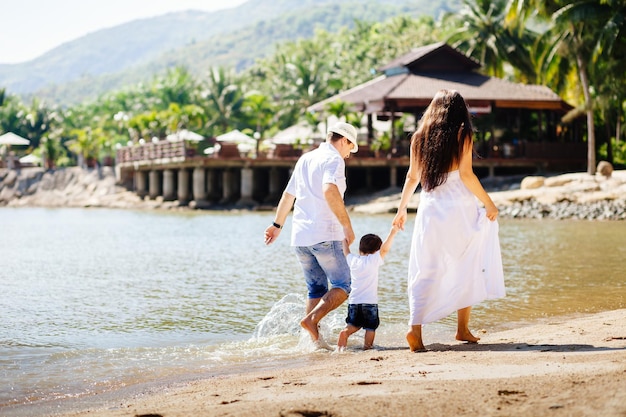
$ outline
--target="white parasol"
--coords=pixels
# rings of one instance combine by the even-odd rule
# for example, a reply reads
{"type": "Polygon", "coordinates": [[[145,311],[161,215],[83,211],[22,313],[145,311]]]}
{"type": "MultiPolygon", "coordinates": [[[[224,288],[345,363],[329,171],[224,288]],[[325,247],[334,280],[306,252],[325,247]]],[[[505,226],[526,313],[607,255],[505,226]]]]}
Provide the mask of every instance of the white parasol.
{"type": "Polygon", "coordinates": [[[22,164],[32,164],[37,165],[41,163],[41,158],[31,153],[25,156],[20,158],[19,161],[22,164]]]}
{"type": "Polygon", "coordinates": [[[8,146],[15,145],[29,145],[31,141],[11,132],[9,132],[0,136],[0,145],[10,145],[8,146]]]}
{"type": "Polygon", "coordinates": [[[203,136],[195,132],[184,129],[169,135],[165,138],[169,141],[175,142],[178,141],[189,141],[198,142],[203,140],[204,138],[203,136]]]}
{"type": "Polygon", "coordinates": [[[232,143],[252,145],[256,145],[256,140],[253,138],[236,129],[236,130],[231,131],[222,135],[216,137],[217,142],[228,142],[232,143]]]}

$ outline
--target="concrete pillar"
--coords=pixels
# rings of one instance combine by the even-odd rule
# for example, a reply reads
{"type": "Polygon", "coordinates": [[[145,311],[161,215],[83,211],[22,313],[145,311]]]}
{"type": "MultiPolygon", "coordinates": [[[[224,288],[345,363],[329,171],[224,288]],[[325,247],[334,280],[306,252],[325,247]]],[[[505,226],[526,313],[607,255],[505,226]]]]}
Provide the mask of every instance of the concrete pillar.
{"type": "Polygon", "coordinates": [[[135,191],[138,196],[142,198],[148,194],[147,189],[147,173],[144,171],[134,171],[134,181],[135,191]]]}
{"type": "Polygon", "coordinates": [[[173,201],[176,197],[175,190],[174,175],[174,171],[170,169],[163,170],[163,197],[164,201],[173,201]]]}
{"type": "Polygon", "coordinates": [[[390,187],[397,187],[397,167],[395,166],[390,166],[390,187]]]}
{"type": "Polygon", "coordinates": [[[206,175],[207,175],[205,169],[201,167],[197,167],[193,169],[192,180],[192,186],[193,198],[196,202],[196,203],[200,201],[204,202],[207,198],[206,175]]]}
{"type": "Polygon", "coordinates": [[[206,199],[209,201],[215,201],[219,199],[218,189],[216,189],[217,175],[217,171],[214,169],[209,169],[206,173],[206,193],[207,191],[206,199]]]}
{"type": "Polygon", "coordinates": [[[235,192],[233,184],[233,178],[234,174],[232,170],[226,169],[222,172],[222,198],[220,201],[220,203],[224,204],[232,202],[234,198],[235,192]]]}
{"type": "Polygon", "coordinates": [[[149,197],[152,199],[156,199],[160,195],[161,189],[161,179],[160,174],[157,170],[152,170],[149,174],[149,197]]]}
{"type": "Polygon", "coordinates": [[[257,205],[253,198],[253,175],[254,173],[252,168],[244,168],[241,170],[240,187],[240,198],[237,202],[237,206],[252,207],[257,205]]]}
{"type": "Polygon", "coordinates": [[[180,169],[178,172],[178,185],[177,194],[179,205],[187,205],[190,199],[189,186],[189,171],[185,169],[180,169]]]}
{"type": "Polygon", "coordinates": [[[269,195],[265,198],[265,202],[272,203],[277,203],[279,200],[282,193],[282,185],[280,181],[280,173],[277,167],[271,167],[269,171],[269,195]]]}

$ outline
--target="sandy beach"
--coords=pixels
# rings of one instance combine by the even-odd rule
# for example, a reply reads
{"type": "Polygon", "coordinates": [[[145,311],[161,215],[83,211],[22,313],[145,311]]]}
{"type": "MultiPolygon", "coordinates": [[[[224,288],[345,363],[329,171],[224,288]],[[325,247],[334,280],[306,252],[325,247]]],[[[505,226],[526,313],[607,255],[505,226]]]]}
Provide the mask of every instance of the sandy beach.
{"type": "Polygon", "coordinates": [[[298,367],[277,364],[276,369],[250,370],[177,384],[109,401],[106,406],[57,415],[66,417],[161,416],[165,417],[182,416],[379,416],[407,415],[452,416],[626,416],[626,310],[622,309],[573,318],[555,318],[515,329],[491,334],[483,329],[474,331],[481,337],[480,343],[473,345],[452,341],[448,344],[428,344],[428,329],[424,333],[427,352],[411,353],[406,346],[385,346],[369,351],[360,351],[353,345],[345,352],[317,351],[307,354],[306,364],[298,367]]]}

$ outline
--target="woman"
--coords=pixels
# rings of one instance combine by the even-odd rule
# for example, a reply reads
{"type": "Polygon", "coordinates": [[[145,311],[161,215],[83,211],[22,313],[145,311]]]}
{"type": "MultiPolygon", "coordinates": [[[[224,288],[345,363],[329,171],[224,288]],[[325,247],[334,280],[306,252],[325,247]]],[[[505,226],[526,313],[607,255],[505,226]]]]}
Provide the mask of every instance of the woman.
{"type": "Polygon", "coordinates": [[[392,224],[403,230],[407,219],[407,206],[418,185],[422,186],[412,241],[409,264],[408,289],[410,313],[409,330],[406,336],[411,351],[423,351],[422,325],[441,319],[456,310],[458,315],[456,340],[475,343],[480,339],[469,331],[470,306],[486,299],[503,297],[505,293],[497,225],[498,210],[472,170],[473,144],[471,119],[465,101],[457,91],[440,90],[435,96],[423,115],[418,130],[411,136],[410,163],[398,210],[392,224]]]}

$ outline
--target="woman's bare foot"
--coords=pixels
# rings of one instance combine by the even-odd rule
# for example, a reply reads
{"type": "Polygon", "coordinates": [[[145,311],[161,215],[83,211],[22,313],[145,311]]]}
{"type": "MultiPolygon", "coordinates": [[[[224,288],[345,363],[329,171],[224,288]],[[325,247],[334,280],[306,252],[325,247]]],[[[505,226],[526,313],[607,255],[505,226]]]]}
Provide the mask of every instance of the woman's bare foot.
{"type": "Polygon", "coordinates": [[[307,315],[304,319],[302,319],[300,323],[301,327],[308,331],[310,335],[313,342],[316,342],[319,338],[319,331],[316,323],[313,323],[311,317],[307,315]]]}
{"type": "Polygon", "coordinates": [[[411,352],[422,352],[426,351],[426,350],[421,339],[421,336],[417,335],[411,330],[406,334],[406,339],[409,345],[411,352]]]}
{"type": "Polygon", "coordinates": [[[460,341],[464,341],[471,344],[476,344],[481,339],[479,338],[474,336],[469,330],[461,331],[457,330],[456,336],[456,340],[460,341]]]}

